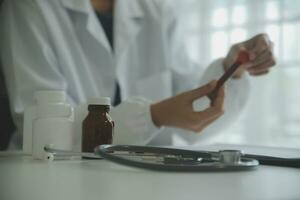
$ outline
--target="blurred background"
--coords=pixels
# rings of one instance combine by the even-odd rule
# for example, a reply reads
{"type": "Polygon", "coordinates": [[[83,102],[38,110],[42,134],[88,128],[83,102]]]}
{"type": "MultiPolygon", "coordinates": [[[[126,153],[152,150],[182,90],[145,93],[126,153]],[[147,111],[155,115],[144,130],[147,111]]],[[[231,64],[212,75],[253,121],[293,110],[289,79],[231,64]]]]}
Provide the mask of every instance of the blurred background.
{"type": "MultiPolygon", "coordinates": [[[[242,111],[238,121],[234,122],[230,127],[222,132],[213,142],[222,143],[259,145],[270,146],[300,148],[300,36],[300,0],[190,0],[178,1],[182,4],[177,8],[182,10],[183,16],[179,17],[186,36],[184,40],[190,59],[201,66],[208,66],[211,61],[217,58],[225,56],[231,45],[244,40],[262,32],[268,33],[271,39],[275,44],[275,54],[277,58],[277,65],[268,76],[259,77],[252,81],[252,94],[246,109],[242,111]]],[[[9,114],[7,96],[2,75],[0,73],[0,82],[3,87],[0,91],[0,100],[1,104],[0,113],[0,118],[5,126],[0,143],[0,149],[5,149],[11,133],[15,127],[7,117],[9,114]]]]}
{"type": "Polygon", "coordinates": [[[221,135],[215,139],[215,142],[241,144],[248,144],[272,146],[300,148],[300,36],[300,0],[214,0],[210,1],[202,0],[186,0],[183,8],[185,16],[182,23],[185,27],[187,35],[185,39],[185,44],[191,59],[202,66],[207,66],[214,59],[225,56],[231,45],[263,32],[268,33],[271,39],[275,44],[275,54],[277,58],[277,65],[268,76],[263,76],[252,81],[253,87],[251,98],[247,107],[243,112],[241,117],[221,135]]]}

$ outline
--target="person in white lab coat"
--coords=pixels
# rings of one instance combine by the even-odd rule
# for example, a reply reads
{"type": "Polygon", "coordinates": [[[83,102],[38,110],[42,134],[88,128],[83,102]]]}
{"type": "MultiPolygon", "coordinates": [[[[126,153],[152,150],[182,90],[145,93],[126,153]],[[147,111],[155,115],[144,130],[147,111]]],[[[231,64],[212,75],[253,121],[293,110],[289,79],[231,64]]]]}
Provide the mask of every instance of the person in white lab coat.
{"type": "Polygon", "coordinates": [[[233,120],[245,104],[249,94],[249,79],[244,70],[253,75],[265,74],[275,63],[272,51],[272,44],[266,35],[261,34],[245,42],[233,46],[225,59],[221,58],[215,61],[205,70],[195,65],[189,61],[184,48],[181,42],[184,37],[179,30],[176,21],[175,1],[141,0],[121,0],[117,1],[91,0],[6,0],[2,7],[0,21],[1,59],[9,93],[12,112],[20,134],[24,108],[33,103],[33,92],[39,90],[64,90],[67,94],[67,99],[73,106],[86,102],[89,97],[100,97],[106,96],[115,99],[116,89],[123,103],[114,108],[111,113],[116,125],[114,143],[139,144],[147,144],[151,142],[157,144],[171,144],[174,136],[179,137],[189,143],[193,143],[204,137],[212,135],[222,129],[228,122],[233,120]],[[220,90],[217,100],[206,110],[199,112],[194,112],[192,104],[194,100],[206,95],[212,90],[215,83],[209,83],[214,79],[218,79],[233,62],[241,49],[248,51],[252,61],[244,65],[240,71],[235,74],[235,79],[230,80],[226,89],[225,108],[225,114],[220,118],[223,113],[223,105],[224,91],[220,90]],[[113,45],[98,19],[95,10],[99,12],[108,5],[102,3],[114,3],[113,45]],[[202,130],[201,134],[190,134],[181,129],[197,132],[202,130]]]}

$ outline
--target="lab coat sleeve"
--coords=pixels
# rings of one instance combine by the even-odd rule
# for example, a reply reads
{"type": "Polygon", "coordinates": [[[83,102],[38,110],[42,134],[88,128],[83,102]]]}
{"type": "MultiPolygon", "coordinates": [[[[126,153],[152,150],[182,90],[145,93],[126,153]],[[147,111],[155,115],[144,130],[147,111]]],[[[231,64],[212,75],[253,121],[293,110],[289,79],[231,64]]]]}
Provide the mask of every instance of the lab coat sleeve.
{"type": "Polygon", "coordinates": [[[10,103],[13,117],[18,129],[18,133],[22,133],[22,119],[24,108],[33,104],[33,93],[37,90],[65,90],[67,86],[59,68],[55,53],[50,45],[48,34],[41,12],[35,2],[27,0],[22,1],[16,0],[3,1],[0,20],[1,60],[7,88],[9,93],[10,103]]]}
{"type": "Polygon", "coordinates": [[[150,141],[158,134],[159,134],[162,128],[158,128],[153,124],[151,116],[150,109],[151,102],[141,97],[133,97],[123,102],[118,106],[112,109],[111,115],[115,123],[113,142],[115,144],[124,144],[141,145],[145,145],[150,141]]]}

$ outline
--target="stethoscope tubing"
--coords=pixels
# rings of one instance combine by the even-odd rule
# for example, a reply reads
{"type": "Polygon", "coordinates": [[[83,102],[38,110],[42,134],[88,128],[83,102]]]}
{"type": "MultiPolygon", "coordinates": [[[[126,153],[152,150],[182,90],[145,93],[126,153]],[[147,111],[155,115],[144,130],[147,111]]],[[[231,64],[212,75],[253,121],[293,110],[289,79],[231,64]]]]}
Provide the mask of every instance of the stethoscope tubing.
{"type": "MultiPolygon", "coordinates": [[[[218,171],[216,170],[226,171],[227,168],[228,171],[237,170],[243,170],[242,166],[233,166],[217,165],[216,161],[219,155],[219,152],[211,151],[201,151],[189,150],[170,148],[150,146],[119,145],[103,145],[95,148],[95,153],[90,153],[76,152],[54,149],[45,146],[45,151],[52,154],[56,157],[78,156],[82,157],[103,159],[104,158],[118,163],[132,166],[137,167],[163,171],[218,171]],[[135,161],[130,160],[122,157],[123,154],[127,157],[139,155],[143,157],[157,157],[157,155],[167,155],[171,155],[180,156],[181,160],[174,165],[174,163],[170,164],[166,163],[148,163],[135,161]],[[125,154],[119,153],[110,154],[109,151],[121,151],[129,152],[125,154]],[[208,161],[208,163],[195,162],[199,157],[203,160],[208,161]],[[134,152],[136,154],[130,154],[130,152],[134,152]],[[198,167],[201,163],[201,169],[198,167]]],[[[262,165],[278,166],[283,167],[300,168],[300,158],[288,158],[269,156],[249,154],[241,154],[241,160],[243,161],[256,160],[262,165]]],[[[243,167],[247,170],[247,166],[243,167]]]]}
{"type": "MultiPolygon", "coordinates": [[[[191,170],[189,171],[215,171],[221,168],[226,171],[226,165],[221,165],[217,166],[214,161],[218,156],[218,152],[212,151],[201,151],[189,150],[170,148],[147,146],[121,145],[101,145],[96,148],[95,152],[101,156],[115,162],[122,164],[129,165],[137,167],[147,168],[157,170],[178,171],[182,170],[183,171],[191,170]],[[182,165],[159,164],[153,163],[147,163],[147,166],[144,162],[133,161],[117,156],[107,153],[110,151],[115,151],[140,152],[141,154],[145,152],[150,153],[164,154],[177,155],[183,157],[192,157],[196,159],[200,157],[207,160],[211,160],[211,163],[201,163],[202,169],[199,168],[199,165],[182,165]]],[[[300,158],[286,158],[269,156],[249,154],[243,154],[241,157],[242,160],[249,161],[250,159],[254,159],[258,161],[262,165],[278,166],[283,167],[300,168],[300,158]]],[[[244,170],[248,167],[241,166],[229,166],[227,171],[238,170],[244,170]]]]}
{"type": "Polygon", "coordinates": [[[278,157],[268,156],[260,155],[248,154],[244,154],[243,157],[251,158],[254,159],[258,160],[261,165],[262,165],[278,166],[283,167],[300,168],[300,158],[286,158],[278,157]]]}
{"type": "Polygon", "coordinates": [[[146,146],[112,145],[102,145],[95,148],[95,152],[104,158],[113,162],[124,165],[140,168],[158,171],[179,172],[200,172],[219,171],[240,171],[253,170],[258,166],[258,162],[256,160],[248,158],[242,158],[241,163],[227,164],[221,163],[214,159],[218,152],[204,151],[197,151],[168,148],[146,146]],[[190,162],[181,160],[177,162],[166,163],[141,161],[128,159],[121,156],[115,155],[111,152],[119,152],[117,151],[133,152],[141,155],[152,153],[164,155],[173,155],[180,156],[181,159],[188,158],[193,158],[194,161],[190,162]],[[207,162],[197,162],[197,158],[205,159],[207,162]]]}

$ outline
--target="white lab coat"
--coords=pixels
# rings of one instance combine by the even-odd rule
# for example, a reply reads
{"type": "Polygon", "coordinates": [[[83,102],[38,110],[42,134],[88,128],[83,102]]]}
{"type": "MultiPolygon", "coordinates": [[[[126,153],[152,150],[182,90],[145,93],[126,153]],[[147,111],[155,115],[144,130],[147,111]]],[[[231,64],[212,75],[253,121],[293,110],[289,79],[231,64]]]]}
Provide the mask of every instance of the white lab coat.
{"type": "Polygon", "coordinates": [[[220,77],[223,72],[222,59],[218,60],[205,69],[192,64],[186,55],[182,41],[183,37],[176,23],[176,11],[173,7],[174,1],[136,0],[124,0],[116,1],[114,31],[114,54],[100,24],[88,0],[9,0],[4,2],[0,17],[1,29],[1,59],[9,93],[12,112],[18,127],[22,127],[22,115],[25,107],[33,103],[32,94],[37,90],[61,89],[66,91],[70,104],[75,105],[86,102],[89,97],[98,97],[105,96],[114,98],[116,79],[120,85],[123,103],[112,110],[111,114],[116,124],[114,139],[115,143],[146,144],[152,141],[152,144],[171,144],[173,136],[181,138],[189,143],[193,143],[204,137],[215,134],[240,111],[247,99],[249,83],[246,76],[239,80],[231,80],[226,90],[226,102],[225,115],[207,129],[198,135],[187,133],[181,130],[168,128],[158,129],[152,123],[149,107],[150,103],[169,97],[182,91],[191,89],[220,77]]]}

